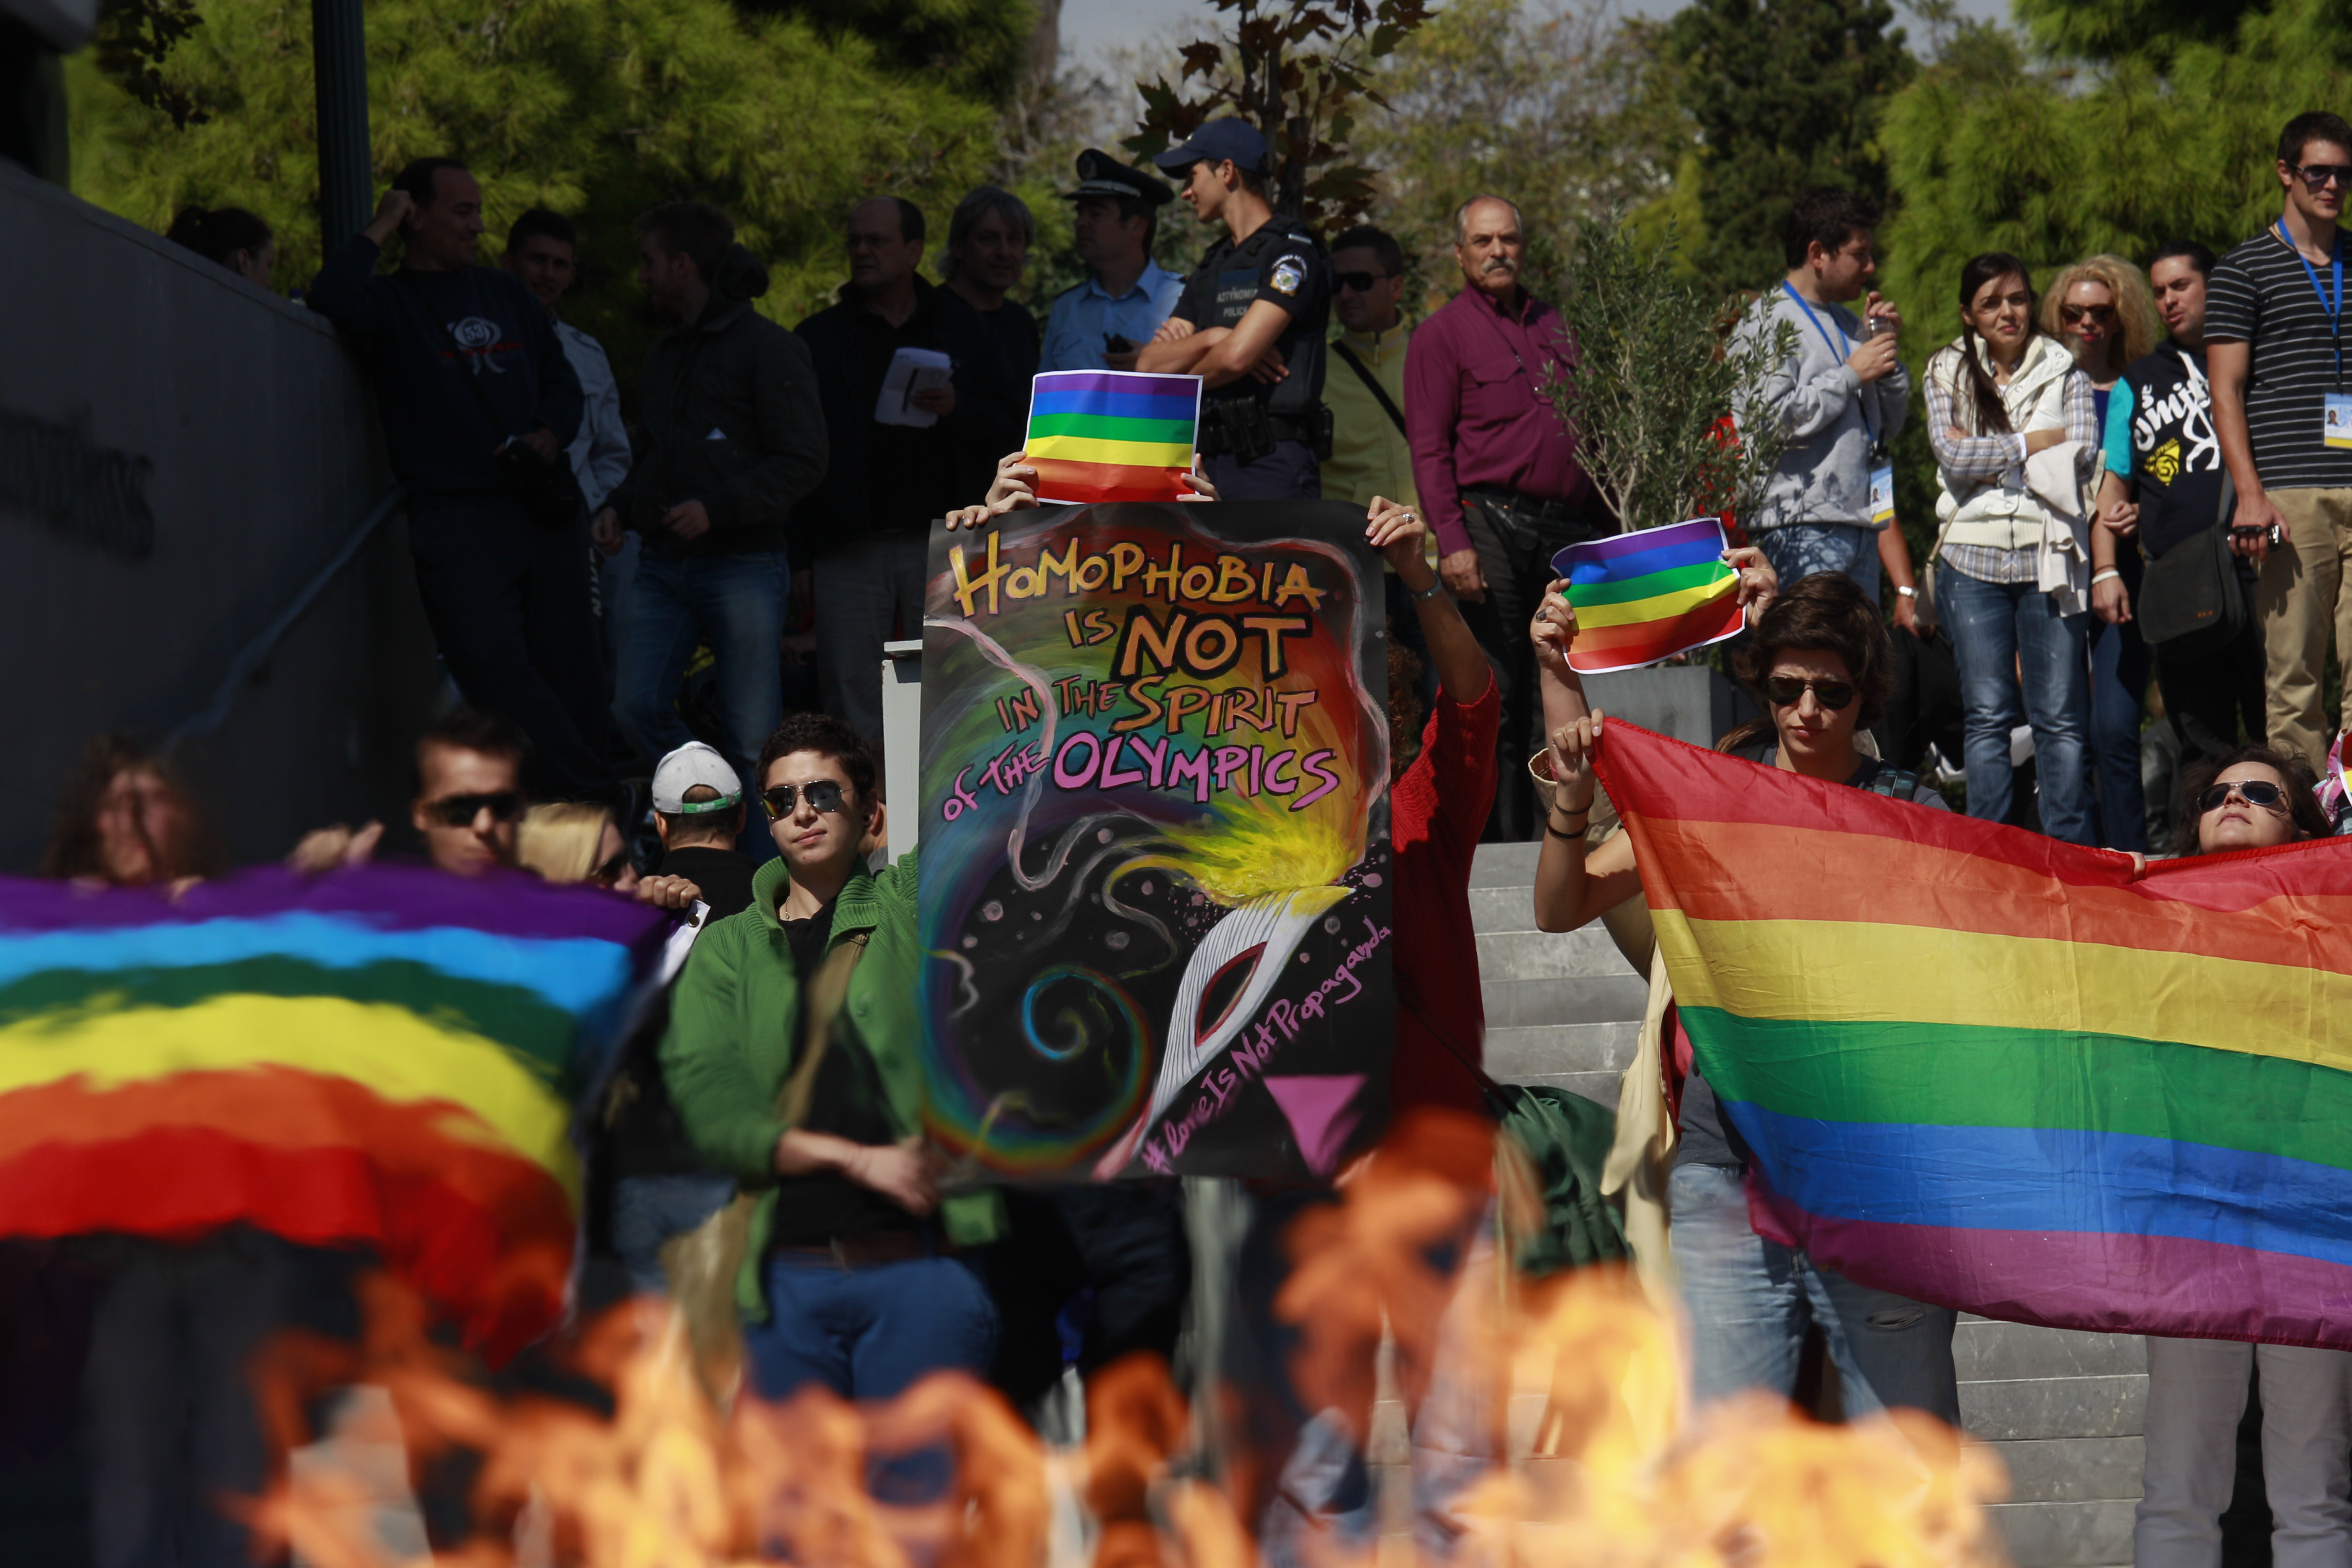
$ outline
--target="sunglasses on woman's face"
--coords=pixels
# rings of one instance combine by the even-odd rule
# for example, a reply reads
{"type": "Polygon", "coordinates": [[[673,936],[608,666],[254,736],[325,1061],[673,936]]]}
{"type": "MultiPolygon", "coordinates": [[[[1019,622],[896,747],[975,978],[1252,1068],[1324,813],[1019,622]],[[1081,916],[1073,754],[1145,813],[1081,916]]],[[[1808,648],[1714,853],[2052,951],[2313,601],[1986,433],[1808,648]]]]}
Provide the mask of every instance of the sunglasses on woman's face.
{"type": "Polygon", "coordinates": [[[2200,815],[2210,814],[2221,808],[2233,793],[2251,805],[2273,812],[2284,812],[2286,797],[2284,788],[2277,784],[2257,781],[2235,781],[2214,784],[2199,796],[2200,815]]]}
{"type": "Polygon", "coordinates": [[[1842,711],[1853,702],[1856,694],[1855,688],[1847,682],[1807,679],[1794,677],[1772,676],[1764,683],[1766,694],[1775,707],[1792,707],[1800,702],[1806,690],[1811,689],[1821,707],[1832,711],[1842,711]]]}
{"type": "Polygon", "coordinates": [[[628,851],[624,847],[589,873],[586,879],[593,885],[608,888],[614,887],[630,865],[628,851]]]}
{"type": "Polygon", "coordinates": [[[835,781],[820,779],[803,786],[784,784],[771,787],[761,796],[764,810],[772,820],[782,820],[793,815],[803,794],[814,811],[824,814],[838,813],[844,808],[845,787],[835,781]]]}
{"type": "Polygon", "coordinates": [[[2112,323],[2116,314],[2112,305],[2087,305],[2065,304],[2061,307],[2062,320],[2067,324],[2075,324],[2086,318],[2103,323],[2112,323]]]}

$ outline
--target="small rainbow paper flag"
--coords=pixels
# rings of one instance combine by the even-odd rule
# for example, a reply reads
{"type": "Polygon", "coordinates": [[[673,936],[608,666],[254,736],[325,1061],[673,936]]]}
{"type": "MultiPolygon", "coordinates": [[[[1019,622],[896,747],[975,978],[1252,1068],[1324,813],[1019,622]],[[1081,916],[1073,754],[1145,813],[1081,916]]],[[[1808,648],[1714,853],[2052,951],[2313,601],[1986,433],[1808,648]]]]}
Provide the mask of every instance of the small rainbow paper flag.
{"type": "Polygon", "coordinates": [[[1036,493],[1041,501],[1083,504],[1118,501],[1174,501],[1183,500],[1181,479],[1191,469],[1196,447],[1201,379],[1192,375],[1159,375],[1113,372],[1054,372],[1035,375],[1024,451],[1038,473],[1036,493]]]}
{"type": "Polygon", "coordinates": [[[1568,546],[1552,557],[1555,573],[1570,584],[1566,595],[1576,610],[1579,630],[1569,655],[1570,666],[1581,673],[1600,673],[1647,666],[1677,653],[1728,638],[1741,628],[1742,616],[1734,592],[1738,576],[1720,558],[1726,548],[1720,521],[1704,518],[1568,546]]]}
{"type": "Polygon", "coordinates": [[[301,1244],[366,1247],[459,1322],[469,1342],[499,1360],[557,1324],[564,1306],[583,1203],[582,1164],[572,1137],[576,1105],[594,1089],[640,984],[655,973],[668,921],[643,905],[511,874],[469,880],[417,868],[374,867],[310,879],[271,869],[199,885],[176,900],[142,889],[87,893],[65,884],[0,879],[0,1236],[57,1237],[107,1232],[179,1240],[241,1222],[301,1244]]]}

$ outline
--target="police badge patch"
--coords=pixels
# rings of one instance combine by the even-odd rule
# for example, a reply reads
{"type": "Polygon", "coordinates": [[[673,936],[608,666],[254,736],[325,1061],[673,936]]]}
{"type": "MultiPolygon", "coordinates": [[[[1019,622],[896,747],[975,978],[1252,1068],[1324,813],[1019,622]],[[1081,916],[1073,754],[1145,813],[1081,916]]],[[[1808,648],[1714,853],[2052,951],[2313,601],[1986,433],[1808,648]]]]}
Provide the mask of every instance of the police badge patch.
{"type": "Polygon", "coordinates": [[[1286,257],[1276,263],[1269,279],[1269,285],[1275,290],[1286,295],[1296,295],[1304,279],[1305,267],[1297,258],[1286,257]]]}

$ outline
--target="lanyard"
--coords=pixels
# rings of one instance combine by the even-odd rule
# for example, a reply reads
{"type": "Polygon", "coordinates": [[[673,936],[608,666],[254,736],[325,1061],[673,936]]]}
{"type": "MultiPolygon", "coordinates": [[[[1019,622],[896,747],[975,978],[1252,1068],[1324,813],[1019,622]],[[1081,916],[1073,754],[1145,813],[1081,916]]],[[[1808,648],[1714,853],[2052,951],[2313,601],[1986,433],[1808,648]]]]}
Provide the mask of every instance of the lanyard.
{"type": "Polygon", "coordinates": [[[2333,300],[2322,288],[2314,264],[2300,252],[2287,234],[2282,218],[2274,226],[2278,236],[2303,266],[2322,308],[2327,313],[2334,341],[2337,388],[2343,387],[2343,354],[2341,342],[2341,315],[2344,300],[2342,238],[2339,233],[2332,247],[2333,300]]]}
{"type": "MultiPolygon", "coordinates": [[[[1829,327],[1808,301],[1785,280],[1780,286],[1784,293],[1799,305],[1822,339],[1843,363],[1852,353],[1852,343],[1840,326],[1835,340],[1832,339],[1829,327]]],[[[1875,428],[1868,408],[1868,388],[1864,388],[1862,395],[1861,411],[1866,437],[1874,450],[1876,445],[1875,428]]]]}

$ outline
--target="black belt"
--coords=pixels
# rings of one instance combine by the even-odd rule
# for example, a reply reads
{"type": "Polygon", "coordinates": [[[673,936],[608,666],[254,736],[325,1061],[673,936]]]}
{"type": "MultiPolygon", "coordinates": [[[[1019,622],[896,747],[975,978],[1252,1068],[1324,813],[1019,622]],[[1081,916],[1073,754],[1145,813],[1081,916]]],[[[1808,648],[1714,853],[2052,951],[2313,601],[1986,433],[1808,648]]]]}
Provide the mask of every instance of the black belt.
{"type": "Polygon", "coordinates": [[[1587,511],[1586,503],[1572,503],[1554,499],[1536,497],[1498,488],[1473,487],[1464,489],[1460,493],[1464,499],[1499,510],[1513,519],[1539,522],[1568,522],[1582,521],[1587,511]]]}

